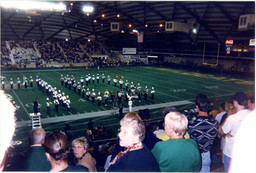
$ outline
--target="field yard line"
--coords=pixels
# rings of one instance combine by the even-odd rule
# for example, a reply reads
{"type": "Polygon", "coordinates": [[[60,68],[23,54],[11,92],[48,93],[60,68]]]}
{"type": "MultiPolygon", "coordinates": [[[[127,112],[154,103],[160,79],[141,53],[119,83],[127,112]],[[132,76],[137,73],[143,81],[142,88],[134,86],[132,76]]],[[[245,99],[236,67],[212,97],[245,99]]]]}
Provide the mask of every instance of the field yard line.
{"type": "MultiPolygon", "coordinates": [[[[112,110],[109,110],[107,111],[93,112],[85,114],[69,115],[70,116],[61,117],[57,117],[47,118],[41,119],[42,126],[44,124],[46,124],[60,122],[66,121],[83,119],[85,118],[100,117],[108,115],[112,115],[112,110]]],[[[166,103],[149,105],[133,107],[133,111],[138,111],[142,109],[154,109],[167,107],[174,106],[184,105],[188,104],[192,104],[192,102],[187,100],[185,100],[181,101],[169,102],[166,103]]],[[[32,121],[24,121],[22,122],[18,122],[16,123],[17,127],[20,127],[27,126],[32,123],[30,122],[32,121]]],[[[128,108],[124,108],[123,112],[125,113],[128,112],[128,108]]]]}
{"type": "Polygon", "coordinates": [[[25,111],[30,119],[32,118],[30,117],[28,112],[21,101],[20,100],[19,98],[14,91],[13,89],[12,91],[16,97],[19,101],[25,111]]]}
{"type": "MultiPolygon", "coordinates": [[[[174,89],[167,86],[160,85],[155,83],[149,82],[151,80],[146,80],[146,84],[147,83],[153,84],[154,88],[155,86],[159,86],[165,88],[166,88],[167,91],[171,90],[169,89],[174,89]]],[[[174,95],[169,94],[165,94],[160,92],[156,92],[156,93],[160,93],[160,94],[172,97],[177,99],[181,99],[177,97],[172,96],[174,95]]],[[[191,93],[186,93],[192,95],[192,96],[196,96],[195,95],[191,93]]],[[[178,84],[172,83],[173,85],[177,85],[180,86],[178,84]]],[[[135,74],[132,76],[139,76],[141,75],[137,75],[135,74]]],[[[168,84],[170,84],[169,81],[168,84]]],[[[158,80],[161,81],[163,80],[158,80]]],[[[146,78],[145,76],[144,78],[146,78]]],[[[149,77],[148,79],[150,79],[149,77]]],[[[190,86],[189,88],[191,88],[190,86]]],[[[193,87],[192,89],[194,89],[193,87]]],[[[141,81],[140,82],[141,84],[141,81]]]]}
{"type": "MultiPolygon", "coordinates": [[[[191,83],[187,81],[194,81],[192,80],[191,80],[189,76],[185,78],[187,79],[185,80],[181,80],[186,82],[189,83],[191,83]]],[[[219,83],[223,82],[221,83],[224,84],[224,85],[221,86],[229,87],[230,89],[230,85],[225,85],[225,82],[226,81],[222,81],[222,80],[217,83],[219,83]]],[[[233,89],[241,90],[241,88],[231,86],[233,87],[233,89]]],[[[225,91],[229,91],[231,90],[226,90],[221,87],[218,88],[221,90],[225,91]]],[[[212,83],[210,84],[216,85],[216,83],[214,82],[206,82],[208,83],[212,83]]],[[[206,75],[214,75],[212,74],[206,74],[200,73],[200,74],[208,76],[206,75]]],[[[155,71],[157,72],[161,74],[161,72],[159,71],[155,71]]],[[[228,79],[227,76],[226,79],[228,79]]],[[[183,75],[186,76],[188,75],[183,75]]],[[[205,85],[207,84],[202,84],[205,85]]],[[[211,80],[213,80],[212,78],[211,80]]],[[[238,78],[237,80],[239,80],[238,78]]],[[[181,81],[180,79],[179,81],[181,81]]]]}

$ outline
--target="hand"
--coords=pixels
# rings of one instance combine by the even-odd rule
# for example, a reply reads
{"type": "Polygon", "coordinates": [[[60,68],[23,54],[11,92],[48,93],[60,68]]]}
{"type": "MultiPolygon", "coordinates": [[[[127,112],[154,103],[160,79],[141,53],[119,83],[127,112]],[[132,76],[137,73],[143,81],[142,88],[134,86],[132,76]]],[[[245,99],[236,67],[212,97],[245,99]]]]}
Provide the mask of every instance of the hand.
{"type": "Polygon", "coordinates": [[[231,134],[231,130],[230,132],[226,134],[226,137],[231,138],[234,136],[231,134]]]}

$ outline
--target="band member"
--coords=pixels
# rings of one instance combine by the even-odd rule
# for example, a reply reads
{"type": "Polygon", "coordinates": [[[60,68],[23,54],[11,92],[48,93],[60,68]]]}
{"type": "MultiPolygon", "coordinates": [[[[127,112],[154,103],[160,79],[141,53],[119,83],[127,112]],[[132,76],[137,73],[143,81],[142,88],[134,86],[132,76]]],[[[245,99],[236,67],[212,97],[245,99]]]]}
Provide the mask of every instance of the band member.
{"type": "Polygon", "coordinates": [[[139,102],[141,102],[142,94],[142,92],[140,91],[138,91],[138,96],[139,102]]]}
{"type": "Polygon", "coordinates": [[[83,85],[82,90],[82,96],[84,99],[85,95],[85,87],[83,85]]]}
{"type": "Polygon", "coordinates": [[[73,75],[71,75],[71,80],[73,86],[75,82],[75,79],[73,75]]]}
{"type": "Polygon", "coordinates": [[[104,83],[105,77],[104,73],[103,75],[102,73],[102,83],[104,83]]]}
{"type": "Polygon", "coordinates": [[[24,85],[26,89],[28,85],[28,83],[27,78],[25,76],[24,81],[24,85]]]}
{"type": "Polygon", "coordinates": [[[19,78],[17,78],[17,81],[18,89],[20,89],[20,84],[21,82],[19,78]]]}
{"type": "Polygon", "coordinates": [[[67,79],[67,77],[64,78],[64,84],[66,88],[68,86],[68,82],[69,82],[67,79]]]}
{"type": "Polygon", "coordinates": [[[65,102],[65,106],[68,112],[69,110],[70,112],[71,102],[68,95],[67,94],[67,98],[65,102]]]}
{"type": "Polygon", "coordinates": [[[46,98],[46,104],[47,110],[47,114],[50,114],[50,105],[49,98],[46,98]]]}
{"type": "Polygon", "coordinates": [[[121,103],[122,99],[122,94],[120,90],[118,93],[118,97],[119,105],[121,103]]]}
{"type": "Polygon", "coordinates": [[[81,86],[83,86],[84,81],[83,77],[80,78],[81,86]]]}
{"type": "Polygon", "coordinates": [[[123,78],[122,75],[119,81],[120,87],[122,89],[123,82],[123,78]]]}
{"type": "Polygon", "coordinates": [[[72,83],[70,79],[68,82],[69,91],[70,89],[71,91],[71,87],[72,83]]]}
{"type": "Polygon", "coordinates": [[[30,78],[30,87],[33,87],[33,79],[31,75],[30,78]]]}
{"type": "Polygon", "coordinates": [[[93,85],[95,81],[95,76],[93,74],[92,79],[93,85]]]}
{"type": "Polygon", "coordinates": [[[146,85],[144,92],[144,100],[147,101],[148,90],[146,85]]]}
{"type": "Polygon", "coordinates": [[[81,95],[81,86],[79,81],[77,86],[78,92],[78,94],[81,95]]]}
{"type": "Polygon", "coordinates": [[[126,90],[130,89],[129,88],[129,83],[127,79],[125,85],[126,86],[126,90]]]}
{"type": "Polygon", "coordinates": [[[151,93],[151,99],[154,100],[155,91],[153,86],[152,88],[151,93]]]}
{"type": "Polygon", "coordinates": [[[87,100],[88,102],[91,94],[89,90],[89,88],[87,88],[86,97],[87,95],[87,100]]]}
{"type": "Polygon", "coordinates": [[[95,99],[96,93],[94,91],[94,89],[92,89],[91,98],[92,96],[92,103],[96,102],[95,101],[95,99]]]}
{"type": "Polygon", "coordinates": [[[110,93],[110,98],[113,105],[115,97],[115,96],[113,92],[111,90],[110,93]]]}
{"type": "Polygon", "coordinates": [[[87,74],[86,76],[86,86],[88,86],[89,82],[89,78],[87,74]]]}
{"type": "Polygon", "coordinates": [[[63,87],[64,83],[64,78],[62,74],[60,80],[61,80],[61,84],[63,87]]]}
{"type": "Polygon", "coordinates": [[[138,92],[141,91],[141,87],[139,83],[138,82],[137,90],[138,92]]]}
{"type": "Polygon", "coordinates": [[[114,84],[115,87],[116,85],[118,76],[115,75],[113,80],[114,84]]]}
{"type": "Polygon", "coordinates": [[[10,84],[12,90],[13,88],[13,80],[14,79],[10,78],[10,84]]]}
{"type": "Polygon", "coordinates": [[[101,105],[102,98],[100,93],[97,98],[98,102],[98,106],[102,106],[101,105]]]}
{"type": "Polygon", "coordinates": [[[100,78],[98,73],[96,77],[97,81],[97,84],[99,84],[99,80],[100,78]]]}
{"type": "Polygon", "coordinates": [[[111,79],[110,76],[108,76],[108,82],[109,86],[110,84],[111,79]]]}
{"type": "Polygon", "coordinates": [[[39,87],[39,77],[37,75],[36,78],[37,87],[39,87]]]}
{"type": "Polygon", "coordinates": [[[105,107],[106,105],[107,107],[108,103],[109,91],[108,93],[107,89],[104,94],[105,107]]]}
{"type": "Polygon", "coordinates": [[[54,100],[55,110],[58,114],[58,109],[59,101],[57,98],[54,100]]]}
{"type": "Polygon", "coordinates": [[[73,86],[74,88],[74,92],[76,92],[77,85],[75,81],[74,82],[73,86]]]}
{"type": "Polygon", "coordinates": [[[91,82],[91,77],[89,73],[88,75],[88,77],[89,81],[88,79],[89,85],[91,82]]]}

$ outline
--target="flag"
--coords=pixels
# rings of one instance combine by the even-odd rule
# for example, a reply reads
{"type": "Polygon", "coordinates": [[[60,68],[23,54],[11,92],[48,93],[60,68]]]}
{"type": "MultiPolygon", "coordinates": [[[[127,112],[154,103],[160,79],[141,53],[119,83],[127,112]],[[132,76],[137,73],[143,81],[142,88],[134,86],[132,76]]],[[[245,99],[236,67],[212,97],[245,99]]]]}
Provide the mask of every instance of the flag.
{"type": "Polygon", "coordinates": [[[137,37],[137,41],[138,43],[142,43],[143,42],[143,38],[144,32],[138,32],[137,37]]]}

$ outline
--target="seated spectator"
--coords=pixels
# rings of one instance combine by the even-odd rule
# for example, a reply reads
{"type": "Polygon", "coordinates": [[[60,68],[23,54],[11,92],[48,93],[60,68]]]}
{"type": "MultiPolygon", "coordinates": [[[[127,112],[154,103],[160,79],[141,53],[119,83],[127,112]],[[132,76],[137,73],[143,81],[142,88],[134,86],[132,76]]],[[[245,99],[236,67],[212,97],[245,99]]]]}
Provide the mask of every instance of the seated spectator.
{"type": "Polygon", "coordinates": [[[144,145],[143,146],[142,142],[145,136],[145,126],[142,120],[137,113],[132,112],[128,112],[125,116],[120,122],[121,128],[119,135],[120,142],[120,146],[122,146],[128,148],[124,151],[123,151],[116,155],[116,156],[110,163],[107,169],[105,170],[108,172],[159,172],[160,170],[155,158],[148,148],[144,145]]]}
{"type": "Polygon", "coordinates": [[[97,172],[96,166],[96,162],[95,160],[88,151],[89,145],[88,140],[84,137],[80,137],[82,138],[76,138],[76,139],[72,141],[72,148],[75,156],[77,160],[77,165],[82,165],[89,169],[87,170],[90,172],[97,172]]]}
{"type": "Polygon", "coordinates": [[[191,139],[184,139],[184,135],[186,131],[188,122],[187,118],[182,114],[178,112],[170,112],[165,116],[165,120],[164,127],[165,131],[170,138],[169,140],[165,141],[158,142],[152,150],[152,152],[155,157],[162,172],[196,172],[200,171],[201,167],[201,158],[198,146],[195,140],[191,139]]]}
{"type": "Polygon", "coordinates": [[[27,171],[50,171],[51,169],[51,165],[49,161],[47,159],[44,148],[42,146],[44,142],[45,138],[45,131],[41,128],[37,128],[32,130],[31,130],[29,138],[30,146],[29,150],[25,153],[23,167],[25,168],[22,170],[27,171]]]}
{"type": "Polygon", "coordinates": [[[69,152],[67,137],[62,133],[59,131],[53,131],[46,136],[45,141],[43,146],[45,149],[47,158],[51,163],[52,169],[49,171],[54,172],[60,172],[58,171],[67,172],[87,172],[87,168],[81,165],[72,166],[68,164],[69,152]]]}

